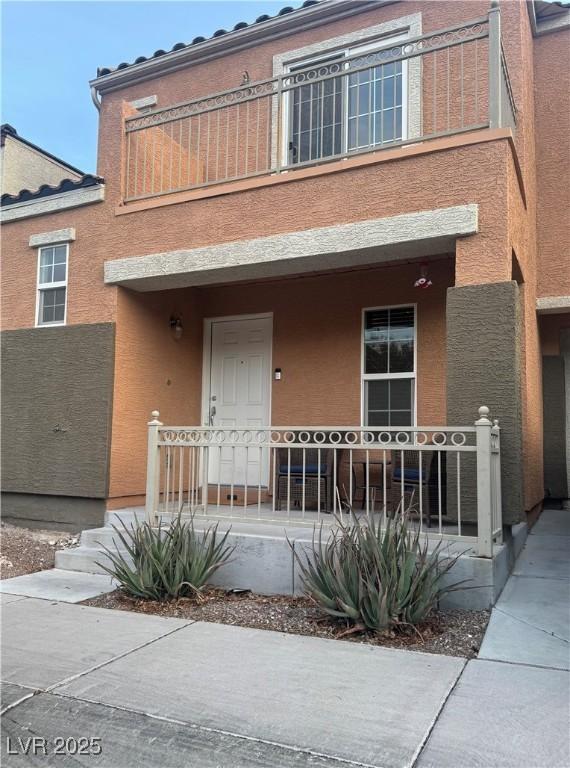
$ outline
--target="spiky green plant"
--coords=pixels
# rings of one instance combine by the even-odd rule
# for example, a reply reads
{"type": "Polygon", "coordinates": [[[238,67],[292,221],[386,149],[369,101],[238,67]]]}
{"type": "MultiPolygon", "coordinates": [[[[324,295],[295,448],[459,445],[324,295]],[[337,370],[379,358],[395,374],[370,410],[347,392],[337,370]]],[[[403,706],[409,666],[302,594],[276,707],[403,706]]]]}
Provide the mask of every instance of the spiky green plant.
{"type": "Polygon", "coordinates": [[[118,526],[113,527],[124,550],[115,542],[114,550],[102,545],[110,562],[98,564],[111,575],[127,593],[135,597],[158,600],[196,595],[215,572],[229,560],[235,547],[227,543],[229,530],[219,538],[217,524],[200,533],[195,531],[193,518],[184,521],[179,515],[166,526],[161,521],[157,527],[153,527],[147,522],[128,526],[121,520],[122,530],[118,526]]]}
{"type": "Polygon", "coordinates": [[[338,519],[338,525],[323,542],[323,527],[314,533],[312,547],[302,556],[294,552],[302,573],[305,593],[330,616],[348,621],[356,630],[384,631],[394,626],[408,625],[415,626],[424,620],[436,606],[443,594],[459,587],[462,582],[444,585],[443,578],[455,564],[460,554],[450,555],[441,551],[442,541],[428,552],[428,538],[409,526],[408,514],[398,514],[393,518],[388,518],[385,529],[372,518],[358,518],[351,512],[349,522],[338,519]]]}

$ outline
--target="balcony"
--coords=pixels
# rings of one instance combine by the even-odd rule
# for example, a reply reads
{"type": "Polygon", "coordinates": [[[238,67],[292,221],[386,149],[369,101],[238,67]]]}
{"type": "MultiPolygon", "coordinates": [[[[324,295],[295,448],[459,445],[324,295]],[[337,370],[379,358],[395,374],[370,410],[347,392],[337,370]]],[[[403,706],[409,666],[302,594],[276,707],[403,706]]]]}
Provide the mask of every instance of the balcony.
{"type": "Polygon", "coordinates": [[[126,119],[125,203],[242,180],[287,173],[335,161],[485,128],[516,127],[516,109],[501,41],[499,8],[492,8],[488,15],[458,26],[403,40],[380,40],[349,56],[328,54],[308,66],[294,67],[281,76],[257,82],[244,82],[240,87],[126,119]]]}

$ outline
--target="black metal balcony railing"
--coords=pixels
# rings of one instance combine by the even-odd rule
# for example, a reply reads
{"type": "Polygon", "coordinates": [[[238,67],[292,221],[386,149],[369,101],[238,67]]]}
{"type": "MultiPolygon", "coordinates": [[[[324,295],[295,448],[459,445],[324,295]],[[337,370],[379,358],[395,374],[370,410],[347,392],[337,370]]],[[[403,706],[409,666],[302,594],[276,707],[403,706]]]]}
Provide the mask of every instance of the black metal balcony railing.
{"type": "Polygon", "coordinates": [[[485,128],[516,127],[516,110],[501,42],[499,8],[492,8],[488,15],[465,24],[391,44],[379,40],[378,48],[347,57],[331,55],[316,63],[264,81],[250,83],[213,95],[126,119],[125,200],[130,201],[252,177],[273,174],[438,137],[485,128]]]}

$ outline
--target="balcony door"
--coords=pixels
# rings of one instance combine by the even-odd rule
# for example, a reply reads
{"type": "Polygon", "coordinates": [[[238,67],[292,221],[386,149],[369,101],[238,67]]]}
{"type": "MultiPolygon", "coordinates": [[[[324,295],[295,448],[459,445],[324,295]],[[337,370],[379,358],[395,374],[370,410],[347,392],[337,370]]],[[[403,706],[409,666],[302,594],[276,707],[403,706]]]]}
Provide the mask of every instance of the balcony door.
{"type": "Polygon", "coordinates": [[[285,144],[283,161],[285,165],[293,166],[357,152],[370,150],[377,146],[403,141],[407,138],[407,61],[381,63],[380,53],[375,56],[376,51],[405,38],[398,36],[289,65],[288,70],[291,76],[285,83],[291,88],[285,93],[285,144]],[[363,66],[370,62],[372,67],[363,66]]]}
{"type": "Polygon", "coordinates": [[[268,484],[269,468],[268,450],[262,450],[256,446],[247,451],[243,448],[233,449],[224,445],[227,440],[228,430],[245,428],[254,430],[270,426],[271,351],[272,337],[272,316],[246,316],[235,318],[222,318],[208,321],[206,328],[205,351],[205,370],[209,369],[208,398],[204,400],[204,423],[220,430],[218,434],[214,434],[209,451],[209,483],[236,486],[268,484]]]}

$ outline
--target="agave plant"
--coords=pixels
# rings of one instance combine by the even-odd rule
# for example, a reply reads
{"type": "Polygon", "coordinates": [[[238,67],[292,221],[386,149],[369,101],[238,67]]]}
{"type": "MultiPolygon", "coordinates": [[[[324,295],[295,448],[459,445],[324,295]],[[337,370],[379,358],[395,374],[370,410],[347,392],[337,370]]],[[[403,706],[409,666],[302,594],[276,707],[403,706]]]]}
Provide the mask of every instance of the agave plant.
{"type": "Polygon", "coordinates": [[[314,533],[312,547],[304,557],[294,553],[301,570],[306,594],[330,616],[344,619],[360,630],[383,631],[398,625],[417,625],[426,618],[435,607],[443,594],[459,587],[462,582],[444,585],[443,578],[453,567],[461,554],[451,555],[441,551],[441,542],[428,552],[428,538],[409,525],[408,514],[400,514],[388,519],[385,528],[371,518],[358,518],[351,511],[349,523],[339,519],[337,527],[324,542],[321,528],[314,533]]]}
{"type": "Polygon", "coordinates": [[[115,550],[102,545],[110,562],[99,564],[101,568],[115,578],[126,592],[135,597],[158,600],[196,595],[215,572],[229,560],[235,547],[227,543],[229,530],[219,538],[217,524],[200,533],[195,531],[193,517],[185,521],[179,515],[166,526],[161,521],[157,527],[153,527],[147,522],[128,526],[121,521],[122,529],[113,526],[123,550],[115,543],[115,550]]]}

